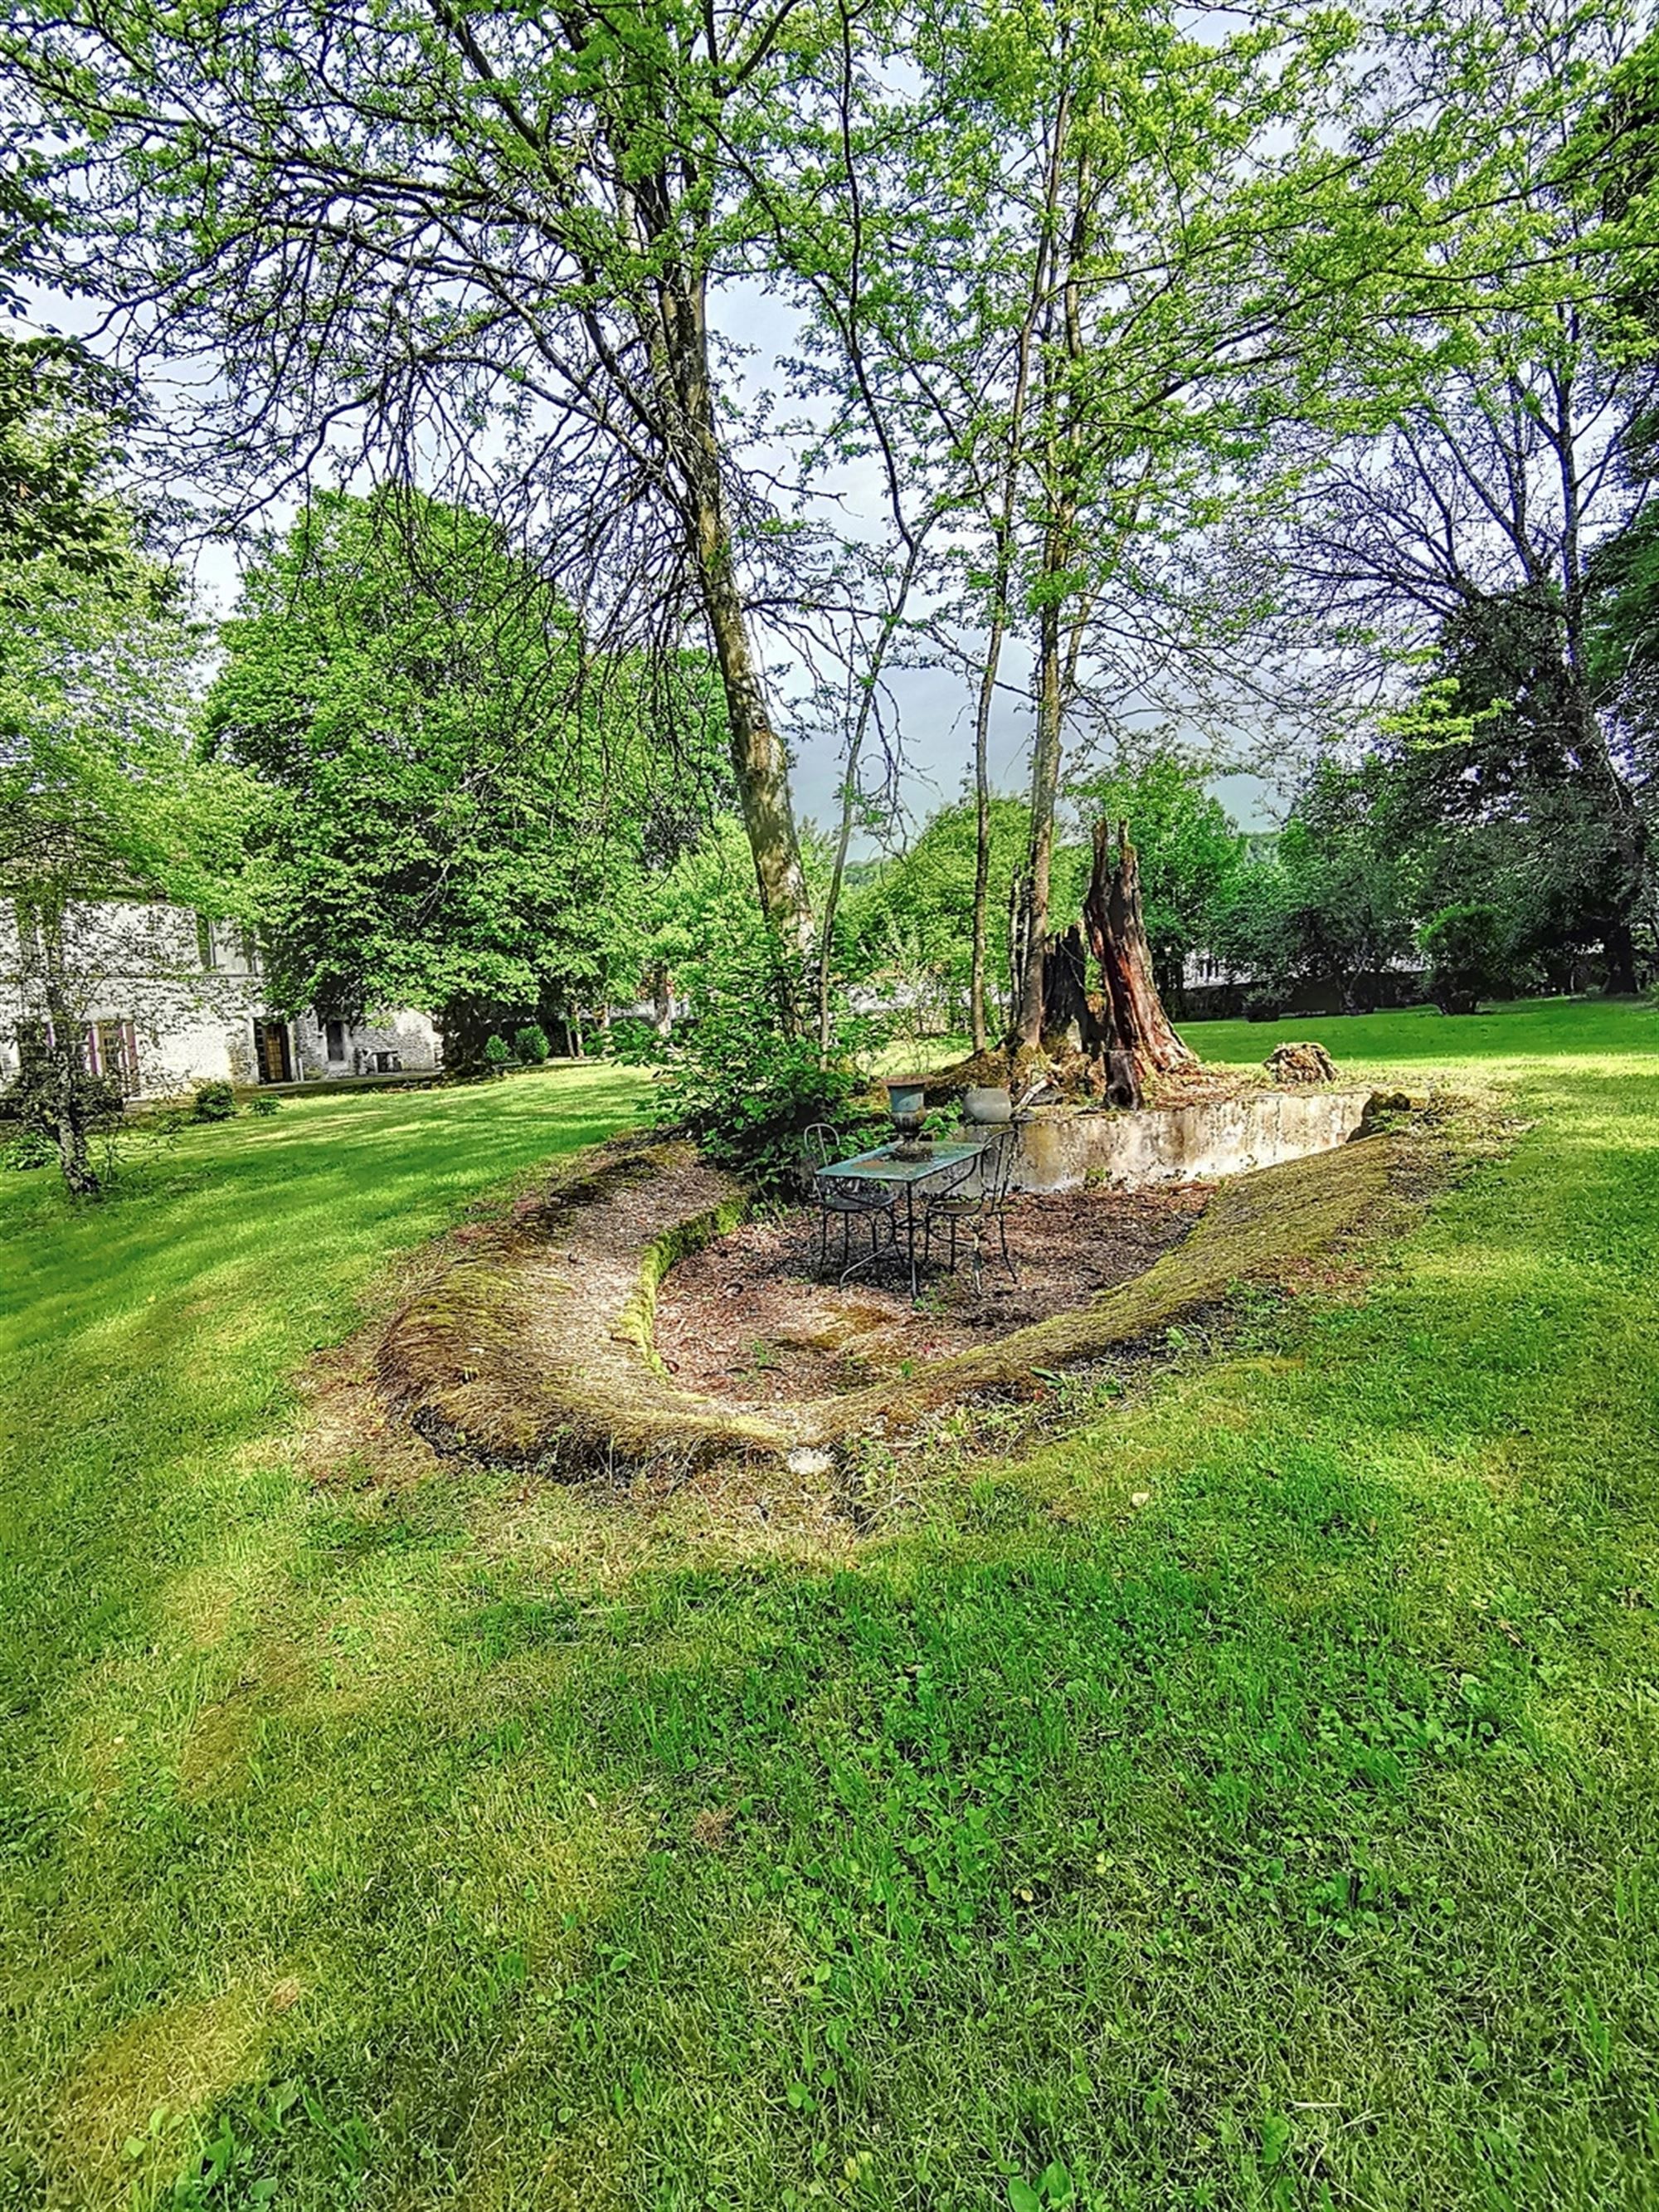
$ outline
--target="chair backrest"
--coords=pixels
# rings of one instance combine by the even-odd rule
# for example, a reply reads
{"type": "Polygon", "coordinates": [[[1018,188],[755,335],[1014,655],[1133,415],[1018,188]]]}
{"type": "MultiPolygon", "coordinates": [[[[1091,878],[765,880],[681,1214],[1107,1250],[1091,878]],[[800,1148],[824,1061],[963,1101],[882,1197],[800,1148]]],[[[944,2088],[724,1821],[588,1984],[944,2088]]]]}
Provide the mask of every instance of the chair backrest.
{"type": "Polygon", "coordinates": [[[1002,1202],[1009,1196],[1018,1140],[1018,1130],[1012,1124],[1005,1125],[986,1145],[981,1155],[981,1188],[983,1197],[994,1204],[1002,1202]]]}
{"type": "Polygon", "coordinates": [[[804,1158],[808,1166],[815,1170],[825,1169],[834,1163],[840,1144],[839,1138],[832,1125],[818,1122],[809,1126],[804,1132],[802,1140],[804,1158]]]}

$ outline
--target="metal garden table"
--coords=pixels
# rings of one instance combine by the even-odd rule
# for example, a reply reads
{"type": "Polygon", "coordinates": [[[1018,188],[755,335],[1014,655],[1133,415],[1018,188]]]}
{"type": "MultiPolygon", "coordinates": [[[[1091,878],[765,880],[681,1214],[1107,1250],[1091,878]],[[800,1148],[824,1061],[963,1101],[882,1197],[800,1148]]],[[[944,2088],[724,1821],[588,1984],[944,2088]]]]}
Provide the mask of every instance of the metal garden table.
{"type": "MultiPolygon", "coordinates": [[[[919,1290],[915,1240],[915,1197],[918,1188],[938,1176],[953,1172],[958,1179],[964,1176],[982,1149],[982,1141],[934,1143],[927,1158],[910,1159],[896,1157],[897,1146],[892,1142],[835,1164],[819,1171],[826,1178],[869,1180],[901,1188],[904,1198],[903,1224],[912,1299],[919,1290]]],[[[869,1261],[859,1261],[856,1266],[874,1265],[876,1255],[869,1261]]]]}

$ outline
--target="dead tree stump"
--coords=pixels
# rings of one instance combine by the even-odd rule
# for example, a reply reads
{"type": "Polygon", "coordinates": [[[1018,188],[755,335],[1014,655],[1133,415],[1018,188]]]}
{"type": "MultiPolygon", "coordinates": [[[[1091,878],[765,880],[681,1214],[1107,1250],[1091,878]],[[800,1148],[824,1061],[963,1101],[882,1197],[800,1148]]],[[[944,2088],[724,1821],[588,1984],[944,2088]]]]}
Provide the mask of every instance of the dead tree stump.
{"type": "MultiPolygon", "coordinates": [[[[1104,819],[1095,826],[1093,865],[1081,923],[1044,940],[1042,1060],[1062,1066],[1080,1054],[1091,1064],[1087,1088],[1093,1096],[1115,1107],[1139,1106],[1146,1077],[1195,1066],[1197,1060],[1170,1024],[1158,988],[1145,927],[1137,857],[1124,823],[1120,823],[1115,854],[1104,819]],[[1098,975],[1098,987],[1091,988],[1091,958],[1098,975]]],[[[1013,1000],[1019,1001],[1024,886],[1017,878],[1010,890],[1010,949],[1015,973],[1013,1000]]]]}
{"type": "Polygon", "coordinates": [[[1196,1066],[1196,1057],[1177,1035],[1162,1004],[1145,927],[1137,858],[1125,821],[1118,823],[1115,859],[1111,855],[1109,825],[1103,818],[1095,825],[1093,867],[1084,905],[1084,926],[1103,988],[1093,997],[1098,1007],[1099,1050],[1103,1054],[1109,1087],[1133,1085],[1137,1094],[1149,1073],[1173,1073],[1196,1066]]]}
{"type": "Polygon", "coordinates": [[[1325,1047],[1315,1041],[1283,1042],[1275,1048],[1262,1065],[1275,1081],[1288,1085],[1310,1085],[1334,1081],[1338,1076],[1336,1067],[1325,1047]]]}

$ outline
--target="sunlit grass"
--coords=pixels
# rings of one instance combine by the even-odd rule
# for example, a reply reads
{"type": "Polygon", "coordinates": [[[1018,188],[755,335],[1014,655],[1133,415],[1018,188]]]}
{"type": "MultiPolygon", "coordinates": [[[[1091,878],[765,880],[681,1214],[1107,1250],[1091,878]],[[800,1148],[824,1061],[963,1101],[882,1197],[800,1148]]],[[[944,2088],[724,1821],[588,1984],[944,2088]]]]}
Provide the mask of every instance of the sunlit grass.
{"type": "Polygon", "coordinates": [[[1015,2185],[1093,2207],[1646,2207],[1659,2198],[1659,1692],[1657,1013],[1565,1002],[1455,1022],[1431,1013],[1189,1028],[1206,1057],[1258,1062],[1279,1035],[1316,1036],[1359,1078],[1504,1085],[1534,1126],[1379,1266],[1370,1289],[1261,1316],[1222,1358],[1192,1358],[1042,1449],[935,1469],[895,1455],[890,1484],[913,1500],[868,1540],[793,1549],[747,1501],[745,1520],[444,1470],[410,1491],[302,1482],[291,1445],[295,1366],[350,1329],[386,1266],[489,1187],[628,1118],[633,1086],[605,1070],[561,1071],[477,1092],[298,1102],[272,1121],[191,1133],[101,1207],[70,1215],[40,1176],[0,1184],[5,1541],[0,2206],[896,2207],[936,2212],[1025,2204],[1015,2185]]]}

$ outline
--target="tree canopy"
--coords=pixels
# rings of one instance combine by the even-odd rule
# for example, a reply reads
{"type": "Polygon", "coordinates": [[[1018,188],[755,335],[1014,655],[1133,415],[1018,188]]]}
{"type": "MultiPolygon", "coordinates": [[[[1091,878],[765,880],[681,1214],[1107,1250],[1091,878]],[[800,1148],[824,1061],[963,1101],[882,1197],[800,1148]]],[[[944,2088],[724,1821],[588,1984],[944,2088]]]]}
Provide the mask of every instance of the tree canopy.
{"type": "Polygon", "coordinates": [[[639,963],[643,880],[688,842],[716,786],[721,722],[708,669],[688,661],[672,702],[627,665],[591,667],[574,613],[508,548],[501,527],[477,514],[413,493],[319,496],[249,573],[205,715],[206,746],[255,774],[264,798],[252,842],[270,988],[277,1004],[348,1018],[402,1003],[433,1009],[454,1067],[474,1065],[491,1032],[532,1016],[556,1021],[631,986],[639,963]]]}

